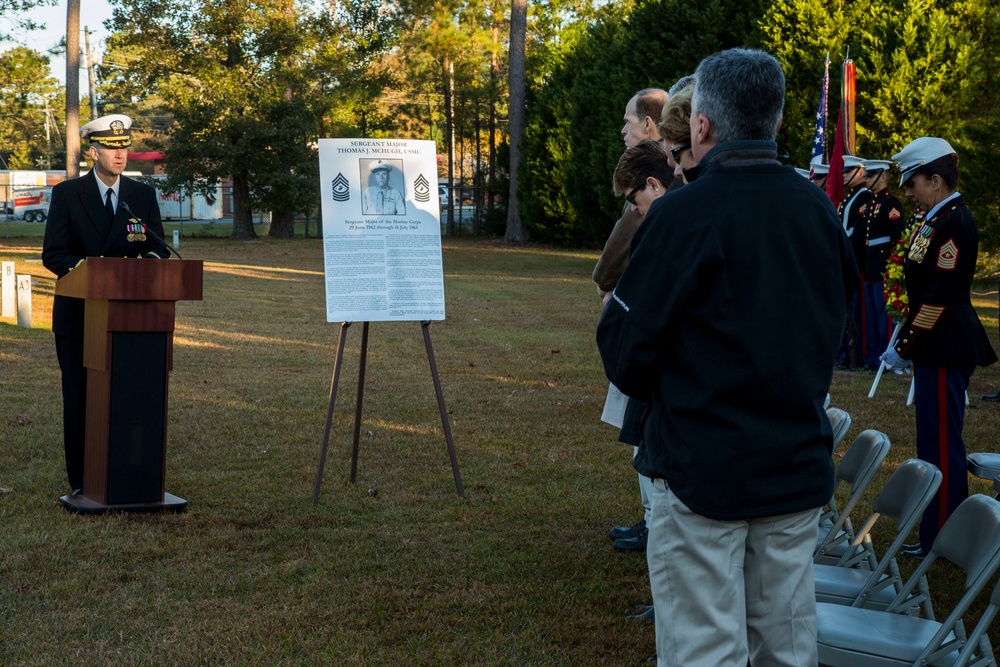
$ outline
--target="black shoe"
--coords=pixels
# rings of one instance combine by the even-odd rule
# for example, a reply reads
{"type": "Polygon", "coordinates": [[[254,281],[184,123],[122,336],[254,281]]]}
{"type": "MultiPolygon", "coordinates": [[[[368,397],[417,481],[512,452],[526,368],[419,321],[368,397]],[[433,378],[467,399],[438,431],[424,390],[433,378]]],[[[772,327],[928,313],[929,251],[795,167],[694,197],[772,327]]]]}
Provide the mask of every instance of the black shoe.
{"type": "Polygon", "coordinates": [[[914,547],[909,549],[903,549],[899,552],[903,555],[913,558],[917,560],[922,560],[925,558],[926,554],[922,548],[918,545],[914,547]]]}
{"type": "Polygon", "coordinates": [[[1000,403],[1000,390],[995,394],[981,396],[981,401],[988,402],[996,403],[1000,403]]]}
{"type": "Polygon", "coordinates": [[[640,532],[646,528],[645,520],[643,519],[631,527],[620,526],[616,526],[611,530],[609,535],[613,540],[633,538],[637,537],[640,532]]]}
{"type": "Polygon", "coordinates": [[[614,541],[614,548],[616,551],[627,552],[642,552],[646,551],[648,532],[647,528],[642,528],[638,535],[632,538],[621,538],[614,541]]]}

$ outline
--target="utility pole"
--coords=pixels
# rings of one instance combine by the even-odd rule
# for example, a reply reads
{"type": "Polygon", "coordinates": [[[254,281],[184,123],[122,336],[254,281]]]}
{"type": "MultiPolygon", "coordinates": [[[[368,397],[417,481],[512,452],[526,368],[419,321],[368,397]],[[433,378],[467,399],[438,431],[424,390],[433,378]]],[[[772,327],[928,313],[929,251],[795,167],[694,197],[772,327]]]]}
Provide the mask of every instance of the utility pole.
{"type": "Polygon", "coordinates": [[[50,123],[50,110],[48,102],[48,98],[45,98],[45,126],[46,148],[46,170],[51,169],[51,146],[50,123]]]}
{"type": "Polygon", "coordinates": [[[90,109],[90,116],[91,120],[95,119],[99,117],[96,94],[96,78],[94,61],[89,38],[90,34],[89,27],[85,26],[84,31],[88,73],[90,109]]]}
{"type": "Polygon", "coordinates": [[[80,0],[67,0],[66,53],[66,162],[67,178],[75,178],[79,176],[80,147],[79,126],[79,80],[80,58],[79,30],[80,20],[80,0]]]}

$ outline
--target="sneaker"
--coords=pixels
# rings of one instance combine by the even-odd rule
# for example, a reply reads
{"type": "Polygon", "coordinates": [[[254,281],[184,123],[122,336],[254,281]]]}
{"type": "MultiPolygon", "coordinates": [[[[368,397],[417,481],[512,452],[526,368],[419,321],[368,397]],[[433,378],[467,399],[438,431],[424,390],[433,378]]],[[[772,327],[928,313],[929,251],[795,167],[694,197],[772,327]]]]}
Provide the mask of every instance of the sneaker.
{"type": "Polygon", "coordinates": [[[622,552],[642,552],[646,551],[648,533],[648,529],[642,528],[637,537],[627,538],[621,538],[614,541],[614,550],[622,552]]]}
{"type": "Polygon", "coordinates": [[[636,538],[640,532],[646,528],[645,520],[643,519],[631,527],[619,526],[615,526],[610,532],[609,536],[614,540],[626,538],[636,538]]]}
{"type": "Polygon", "coordinates": [[[903,555],[913,558],[917,560],[922,560],[925,558],[926,554],[922,548],[918,544],[913,548],[907,549],[903,549],[899,552],[903,555]]]}

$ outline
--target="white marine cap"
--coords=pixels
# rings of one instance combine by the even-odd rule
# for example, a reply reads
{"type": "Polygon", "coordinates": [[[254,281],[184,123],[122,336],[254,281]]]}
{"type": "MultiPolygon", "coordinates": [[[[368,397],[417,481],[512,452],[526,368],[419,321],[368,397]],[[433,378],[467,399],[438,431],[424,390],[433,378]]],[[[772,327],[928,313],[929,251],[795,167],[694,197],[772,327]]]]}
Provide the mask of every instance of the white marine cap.
{"type": "Polygon", "coordinates": [[[865,168],[866,164],[866,160],[860,157],[849,155],[843,155],[843,171],[847,171],[858,167],[865,168]]]}
{"type": "Polygon", "coordinates": [[[814,179],[820,176],[825,176],[830,173],[830,165],[826,164],[821,157],[817,155],[809,164],[809,168],[813,170],[813,177],[814,179]]]}
{"type": "Polygon", "coordinates": [[[820,156],[816,156],[810,163],[810,167],[814,178],[821,176],[829,175],[829,165],[822,162],[822,158],[820,156]]]}
{"type": "Polygon", "coordinates": [[[865,160],[866,171],[870,174],[874,172],[878,172],[891,169],[894,164],[889,160],[865,160]]]}
{"type": "Polygon", "coordinates": [[[901,172],[900,187],[904,185],[913,175],[918,168],[939,158],[956,153],[949,143],[943,139],[934,137],[920,137],[911,142],[892,158],[897,164],[901,172]]]}
{"type": "Polygon", "coordinates": [[[798,168],[796,166],[795,170],[799,175],[803,177],[808,179],[810,176],[810,172],[808,169],[798,168]]]}
{"type": "Polygon", "coordinates": [[[380,171],[388,172],[392,170],[392,166],[389,164],[380,160],[378,160],[371,163],[369,167],[369,172],[374,173],[380,171]]]}
{"type": "Polygon", "coordinates": [[[99,144],[111,148],[122,148],[131,146],[130,131],[132,121],[129,116],[122,114],[111,114],[93,120],[84,125],[80,130],[80,139],[89,139],[92,144],[99,144]]]}

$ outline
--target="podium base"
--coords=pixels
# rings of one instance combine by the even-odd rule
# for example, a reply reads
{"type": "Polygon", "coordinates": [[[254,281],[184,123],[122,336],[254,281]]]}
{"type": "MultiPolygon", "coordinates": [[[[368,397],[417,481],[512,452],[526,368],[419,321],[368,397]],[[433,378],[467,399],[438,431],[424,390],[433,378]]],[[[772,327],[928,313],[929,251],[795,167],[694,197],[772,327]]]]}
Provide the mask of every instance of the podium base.
{"type": "Polygon", "coordinates": [[[66,495],[59,498],[60,502],[68,509],[85,514],[99,514],[109,512],[145,512],[168,511],[182,511],[187,505],[187,501],[169,493],[164,493],[164,502],[126,503],[107,505],[99,503],[83,495],[66,495]]]}

